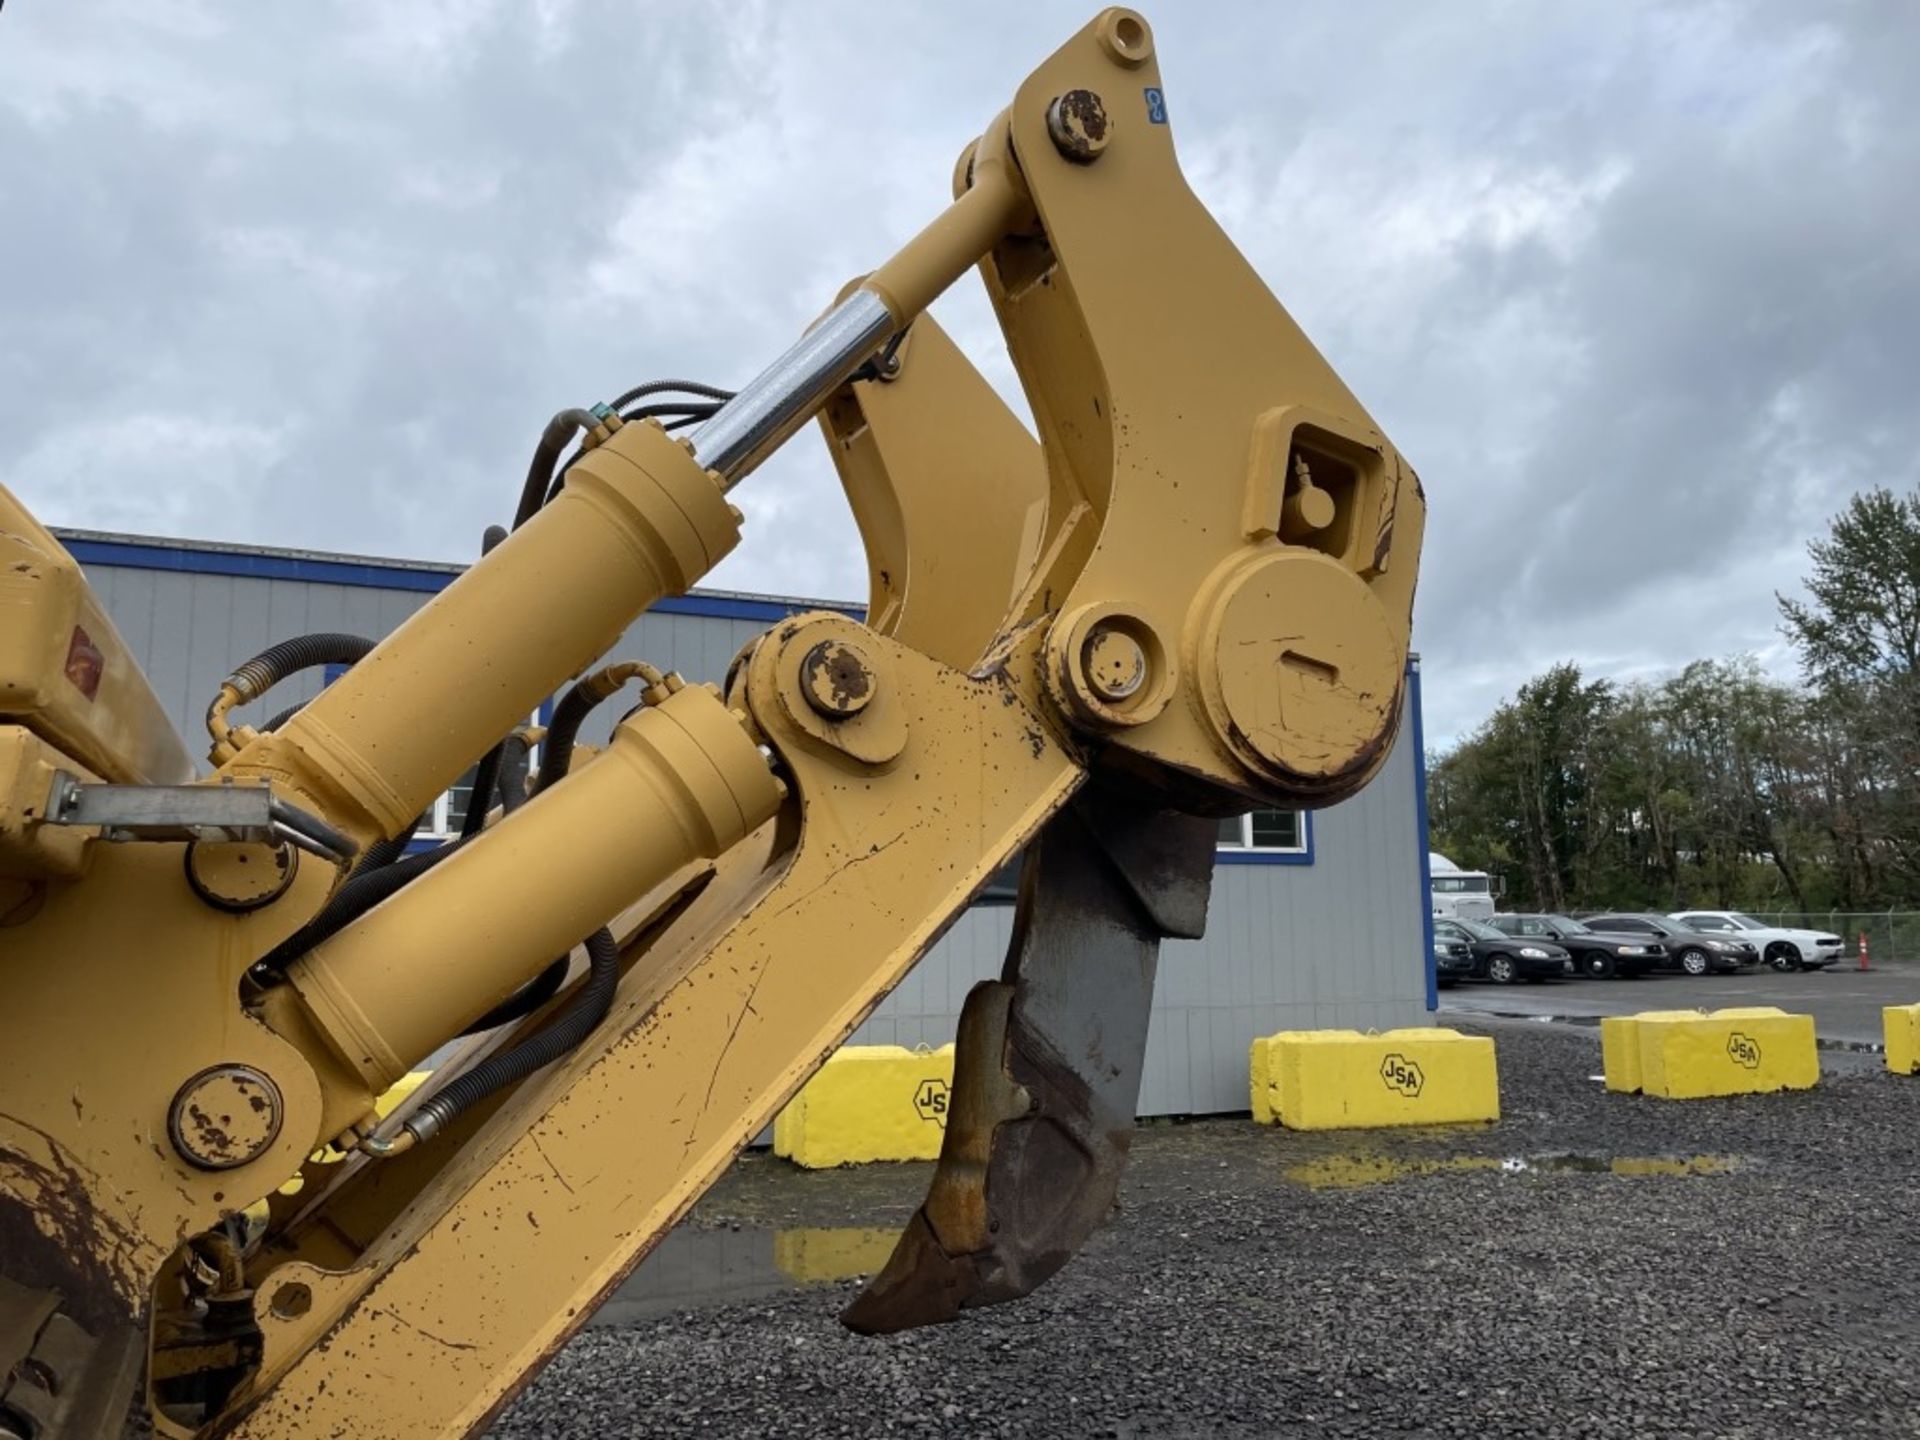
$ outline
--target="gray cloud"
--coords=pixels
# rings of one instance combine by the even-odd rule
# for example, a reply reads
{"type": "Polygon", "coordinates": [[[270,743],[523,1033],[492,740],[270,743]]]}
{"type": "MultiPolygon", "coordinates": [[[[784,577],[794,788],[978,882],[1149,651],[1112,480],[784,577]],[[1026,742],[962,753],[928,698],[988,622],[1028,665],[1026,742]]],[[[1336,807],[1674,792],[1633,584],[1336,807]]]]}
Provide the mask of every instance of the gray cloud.
{"type": "MultiPolygon", "coordinates": [[[[943,203],[952,157],[1087,8],[600,4],[248,7],[14,0],[0,23],[0,478],[53,523],[412,556],[462,559],[509,506],[538,426],[552,410],[663,374],[738,382],[943,203]]],[[[1912,241],[1920,109],[1903,68],[1920,47],[1920,11],[1907,4],[1341,6],[1181,6],[1154,17],[1183,158],[1198,192],[1423,473],[1433,508],[1416,636],[1427,659],[1428,735],[1457,734],[1535,668],[1570,655],[1604,674],[1647,675],[1700,654],[1752,648],[1783,669],[1771,591],[1795,585],[1805,538],[1855,487],[1916,481],[1920,248],[1912,241]]],[[[749,538],[712,584],[855,597],[864,581],[856,536],[819,446],[804,438],[742,490],[749,538]]],[[[1015,388],[983,300],[964,285],[937,312],[1010,398],[1015,388]]]]}

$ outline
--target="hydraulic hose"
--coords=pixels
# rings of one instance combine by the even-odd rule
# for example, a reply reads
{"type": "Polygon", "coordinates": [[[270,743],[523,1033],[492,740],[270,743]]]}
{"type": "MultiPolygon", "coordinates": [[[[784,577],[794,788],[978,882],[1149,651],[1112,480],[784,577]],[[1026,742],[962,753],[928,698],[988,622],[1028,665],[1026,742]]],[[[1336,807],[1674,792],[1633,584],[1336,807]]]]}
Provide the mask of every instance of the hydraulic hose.
{"type": "Polygon", "coordinates": [[[374,642],[364,637],[336,632],[320,632],[292,638],[275,644],[235,669],[225,682],[239,691],[241,704],[256,699],[294,673],[325,664],[355,664],[374,648],[374,642]]]}
{"type": "Polygon", "coordinates": [[[425,817],[418,818],[405,830],[384,840],[378,841],[367,848],[353,872],[354,878],[391,865],[403,857],[407,847],[414,837],[425,817]]]}
{"type": "MultiPolygon", "coordinates": [[[[435,849],[411,856],[403,856],[418,821],[405,832],[371,846],[351,876],[323,909],[256,963],[277,975],[283,973],[292,963],[447,858],[472,836],[464,835],[435,849]]],[[[510,812],[524,802],[529,747],[526,736],[517,732],[501,745],[505,761],[500,786],[506,810],[510,812]]],[[[525,988],[530,989],[545,979],[545,971],[525,988]]]]}
{"type": "Polygon", "coordinates": [[[517,732],[502,742],[496,787],[505,813],[511,813],[528,799],[527,779],[530,765],[531,747],[528,737],[524,732],[517,732]]]}
{"type": "Polygon", "coordinates": [[[733,399],[736,392],[704,383],[673,379],[668,379],[645,383],[627,390],[611,403],[611,408],[619,412],[634,401],[650,395],[665,393],[695,395],[720,403],[733,399]]]}
{"type": "Polygon", "coordinates": [[[533,793],[542,793],[568,774],[580,727],[594,708],[619,690],[630,678],[640,678],[648,685],[643,703],[656,703],[684,685],[677,675],[669,676],[642,662],[623,662],[590,674],[568,690],[556,705],[546,735],[541,765],[533,793]]]}
{"type": "Polygon", "coordinates": [[[530,1014],[551,999],[561,988],[569,968],[570,956],[562,955],[520,990],[473,1021],[462,1032],[463,1037],[494,1029],[530,1014]]]}
{"type": "Polygon", "coordinates": [[[255,966],[276,976],[283,974],[294,962],[460,849],[468,840],[464,836],[433,850],[396,860],[377,869],[357,871],[310,921],[290,934],[258,961],[255,966]]]}
{"type": "Polygon", "coordinates": [[[518,530],[540,509],[545,500],[560,456],[575,435],[592,429],[598,422],[590,412],[579,408],[571,408],[559,412],[549,421],[542,434],[530,463],[512,528],[518,530]]]}
{"type": "MultiPolygon", "coordinates": [[[[215,760],[231,757],[232,746],[228,715],[232,709],[258,699],[286,678],[301,671],[325,664],[354,665],[374,648],[374,641],[360,636],[335,632],[319,632],[279,642],[240,665],[223,681],[206,714],[206,727],[214,741],[215,760]]],[[[294,707],[270,721],[270,730],[290,719],[299,707],[294,707]]]]}
{"type": "MultiPolygon", "coordinates": [[[[322,910],[255,963],[261,981],[270,983],[300,958],[450,856],[472,837],[465,835],[419,855],[403,855],[418,826],[418,821],[405,832],[370,846],[349,878],[322,910]]],[[[556,992],[566,973],[565,957],[475,1023],[475,1029],[491,1028],[535,1010],[556,992]],[[532,998],[544,983],[545,992],[532,998]]],[[[507,812],[524,803],[529,746],[525,735],[517,733],[501,745],[506,760],[500,787],[507,812]]]]}
{"type": "Polygon", "coordinates": [[[491,809],[493,797],[498,786],[502,755],[503,742],[490,749],[476,765],[474,778],[460,832],[462,839],[470,839],[479,834],[491,809]]]}
{"type": "Polygon", "coordinates": [[[548,729],[542,761],[534,792],[539,793],[565,776],[570,768],[571,755],[577,739],[579,728],[593,708],[599,704],[601,697],[586,693],[584,682],[570,688],[556,705],[548,729]]]}
{"type": "Polygon", "coordinates": [[[577,1047],[610,1012],[618,979],[618,952],[609,929],[602,927],[584,941],[590,967],[584,982],[558,1017],[536,1033],[480,1063],[429,1098],[403,1124],[416,1142],[430,1138],[462,1113],[503,1088],[527,1077],[577,1047]]]}

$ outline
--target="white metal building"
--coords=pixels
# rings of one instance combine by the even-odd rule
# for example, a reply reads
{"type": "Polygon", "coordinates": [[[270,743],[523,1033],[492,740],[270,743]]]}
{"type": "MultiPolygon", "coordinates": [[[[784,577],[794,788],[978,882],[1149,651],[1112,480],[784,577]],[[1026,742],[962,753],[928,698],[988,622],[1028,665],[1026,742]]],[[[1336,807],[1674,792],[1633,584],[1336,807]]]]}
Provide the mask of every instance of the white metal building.
{"type": "MultiPolygon", "coordinates": [[[[1427,1023],[1435,1002],[1432,980],[1418,660],[1410,666],[1401,736],[1380,776],[1359,797],[1318,813],[1261,812],[1224,826],[1205,940],[1168,942],[1163,951],[1141,1100],[1142,1115],[1240,1112],[1248,1108],[1247,1047],[1254,1036],[1291,1028],[1384,1028],[1427,1023]]],[[[277,640],[312,631],[345,631],[378,639],[459,574],[457,566],[71,531],[61,532],[189,745],[200,750],[205,707],[230,668],[277,640]]],[[[981,903],[965,915],[857,1033],[856,1042],[938,1046],[952,1040],[961,1002],[974,982],[998,974],[1011,928],[1011,907],[981,903]]],[[[698,591],[660,604],[632,626],[612,656],[645,660],[698,681],[719,681],[738,649],[772,623],[797,611],[858,605],[698,591]]],[[[276,708],[312,695],[327,677],[315,675],[292,681],[272,696],[276,708]]],[[[458,828],[465,795],[457,791],[437,805],[430,830],[458,828]]],[[[603,712],[581,738],[602,740],[614,717],[603,712]]]]}

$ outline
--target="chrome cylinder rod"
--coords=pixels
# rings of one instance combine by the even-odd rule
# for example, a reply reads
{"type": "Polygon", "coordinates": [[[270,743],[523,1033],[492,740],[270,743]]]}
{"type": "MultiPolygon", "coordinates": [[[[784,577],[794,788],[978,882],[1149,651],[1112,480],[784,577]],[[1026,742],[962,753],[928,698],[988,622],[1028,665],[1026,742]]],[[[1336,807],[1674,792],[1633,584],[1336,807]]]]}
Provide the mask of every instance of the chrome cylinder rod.
{"type": "Polygon", "coordinates": [[[852,292],[791,347],[735,395],[692,436],[694,457],[703,467],[722,476],[729,488],[812,417],[829,396],[890,338],[897,325],[886,303],[874,292],[863,287],[852,292]]]}
{"type": "Polygon", "coordinates": [[[1014,227],[1031,216],[1025,189],[1012,178],[1010,161],[978,156],[971,168],[971,185],[947,208],[692,435],[693,455],[705,469],[719,473],[729,489],[819,410],[836,388],[1014,227]]]}

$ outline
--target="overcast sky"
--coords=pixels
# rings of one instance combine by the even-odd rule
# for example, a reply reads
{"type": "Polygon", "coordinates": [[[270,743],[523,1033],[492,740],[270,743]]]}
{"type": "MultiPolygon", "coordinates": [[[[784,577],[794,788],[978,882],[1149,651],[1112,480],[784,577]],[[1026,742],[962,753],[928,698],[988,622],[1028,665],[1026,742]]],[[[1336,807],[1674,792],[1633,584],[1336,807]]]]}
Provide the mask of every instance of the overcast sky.
{"type": "MultiPolygon", "coordinates": [[[[951,163],[1031,68],[1094,12],[1091,5],[457,3],[261,4],[12,0],[0,12],[0,477],[50,524],[432,559],[468,559],[485,524],[506,518],[539,428],[553,411],[668,374],[738,385],[791,339],[847,277],[872,267],[947,201],[951,163]]],[[[1772,592],[1798,583],[1806,539],[1858,487],[1913,487],[1920,448],[1920,4],[1318,3],[1150,9],[1182,162],[1201,197],[1421,472],[1431,506],[1417,619],[1431,744],[1467,730],[1526,676],[1563,657],[1610,676],[1652,676],[1700,655],[1749,650],[1787,672],[1772,592]]],[[[857,600],[865,585],[856,532],[812,430],[739,490],[748,537],[707,584],[857,600]]],[[[971,276],[935,309],[997,385],[1015,390],[990,313],[971,276]]]]}

